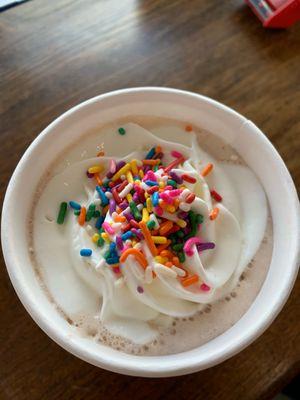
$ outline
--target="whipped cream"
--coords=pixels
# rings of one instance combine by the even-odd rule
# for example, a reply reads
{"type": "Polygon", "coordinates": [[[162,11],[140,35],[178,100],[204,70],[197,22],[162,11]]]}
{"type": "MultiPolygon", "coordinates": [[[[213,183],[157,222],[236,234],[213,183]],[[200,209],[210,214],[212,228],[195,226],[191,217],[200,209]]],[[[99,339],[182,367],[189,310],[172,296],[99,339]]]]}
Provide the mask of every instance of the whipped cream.
{"type": "MultiPolygon", "coordinates": [[[[158,334],[155,326],[168,324],[172,317],[184,317],[191,316],[204,305],[221,299],[235,287],[241,274],[258,249],[264,234],[267,220],[267,205],[264,192],[257,178],[247,167],[219,162],[200,148],[194,133],[183,134],[179,130],[172,132],[173,142],[167,129],[156,130],[156,136],[135,123],[122,124],[127,134],[121,136],[116,132],[104,132],[105,157],[88,158],[82,161],[70,158],[67,166],[60,166],[47,184],[36,206],[34,217],[34,246],[47,286],[53,297],[67,314],[82,312],[94,313],[111,332],[129,339],[136,343],[148,343],[158,334]],[[64,201],[74,200],[87,208],[91,204],[100,205],[99,195],[95,189],[95,180],[87,178],[86,172],[89,167],[100,164],[104,166],[104,174],[108,171],[112,157],[116,161],[142,160],[150,148],[159,145],[164,151],[164,166],[173,161],[171,152],[175,150],[184,156],[185,161],[173,170],[178,176],[186,174],[196,179],[195,183],[183,182],[188,190],[197,196],[183,211],[192,211],[203,216],[203,222],[195,234],[202,241],[216,244],[213,249],[198,252],[194,244],[182,264],[189,275],[198,275],[199,283],[183,287],[179,268],[169,268],[159,262],[152,254],[145,240],[140,241],[136,246],[144,255],[147,261],[147,267],[143,269],[133,256],[129,256],[121,265],[121,273],[116,274],[106,262],[104,256],[109,244],[99,247],[90,240],[97,230],[93,221],[80,225],[70,212],[63,226],[55,223],[57,205],[64,201]],[[223,198],[222,202],[217,204],[219,211],[217,218],[212,221],[209,216],[216,205],[210,193],[211,188],[216,188],[223,198]],[[204,177],[200,173],[209,162],[214,165],[213,172],[204,177]],[[82,248],[92,248],[91,257],[79,256],[82,248]],[[206,283],[206,290],[201,289],[201,283],[206,283]]],[[[171,220],[175,218],[173,214],[164,211],[163,217],[171,220]]],[[[112,223],[112,216],[108,211],[104,222],[112,223]]],[[[121,228],[121,222],[116,229],[116,236],[121,228]]]]}

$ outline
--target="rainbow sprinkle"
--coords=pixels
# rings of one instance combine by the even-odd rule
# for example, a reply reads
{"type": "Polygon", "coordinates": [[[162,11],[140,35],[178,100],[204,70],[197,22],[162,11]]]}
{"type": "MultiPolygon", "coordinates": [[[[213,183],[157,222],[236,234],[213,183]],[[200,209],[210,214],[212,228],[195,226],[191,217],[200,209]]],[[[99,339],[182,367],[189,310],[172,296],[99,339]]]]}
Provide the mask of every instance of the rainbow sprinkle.
{"type": "MultiPolygon", "coordinates": [[[[196,197],[190,188],[199,181],[200,177],[195,172],[179,174],[178,169],[185,161],[184,155],[175,150],[169,152],[173,159],[169,164],[165,165],[163,149],[159,146],[154,146],[147,152],[142,160],[119,161],[111,160],[106,172],[102,164],[92,165],[87,171],[88,178],[95,178],[95,188],[98,198],[93,203],[82,205],[73,200],[68,203],[82,227],[88,222],[93,246],[103,248],[103,255],[108,266],[116,274],[122,274],[121,264],[131,255],[148,274],[150,269],[146,256],[142,250],[140,241],[146,244],[155,261],[173,270],[184,288],[195,284],[200,291],[208,291],[212,289],[195,274],[190,275],[187,271],[187,266],[183,264],[196,252],[200,252],[214,248],[215,244],[211,242],[203,242],[197,235],[200,227],[204,220],[204,216],[191,210],[196,197]]],[[[67,212],[68,204],[64,202],[60,206],[57,223],[63,224],[67,212]]],[[[80,250],[80,256],[85,257],[91,257],[93,250],[85,248],[80,250]]],[[[212,172],[213,164],[208,164],[202,171],[201,175],[205,176],[212,172]]],[[[210,213],[209,219],[213,220],[217,218],[219,210],[216,206],[210,213]]],[[[213,189],[210,194],[214,200],[221,201],[222,197],[213,189]]],[[[122,136],[126,133],[124,128],[120,127],[118,131],[122,136]]],[[[145,290],[141,287],[136,287],[140,294],[145,290]]],[[[186,126],[187,131],[191,130],[186,126]]]]}

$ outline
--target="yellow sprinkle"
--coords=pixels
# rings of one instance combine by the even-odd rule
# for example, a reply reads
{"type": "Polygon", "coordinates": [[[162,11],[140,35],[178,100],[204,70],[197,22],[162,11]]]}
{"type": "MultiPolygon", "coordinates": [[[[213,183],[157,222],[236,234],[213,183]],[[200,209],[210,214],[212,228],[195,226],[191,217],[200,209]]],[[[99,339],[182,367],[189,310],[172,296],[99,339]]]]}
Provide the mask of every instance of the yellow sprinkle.
{"type": "Polygon", "coordinates": [[[171,213],[173,213],[177,210],[176,209],[173,205],[168,205],[166,208],[167,211],[171,213]]]}
{"type": "Polygon", "coordinates": [[[140,177],[143,178],[144,177],[144,173],[143,170],[140,169],[139,172],[140,177]]]}
{"type": "Polygon", "coordinates": [[[131,171],[128,171],[126,174],[127,181],[130,183],[134,183],[133,177],[131,171]]]}
{"type": "Polygon", "coordinates": [[[135,179],[137,180],[134,180],[134,184],[136,184],[140,186],[141,185],[141,181],[139,179],[135,179]]]}
{"type": "Polygon", "coordinates": [[[145,192],[144,195],[147,200],[150,196],[149,193],[145,192]]]}
{"type": "Polygon", "coordinates": [[[165,183],[162,181],[160,181],[159,184],[159,188],[164,188],[165,187],[165,183]]]}
{"type": "Polygon", "coordinates": [[[126,164],[117,172],[115,174],[112,178],[112,181],[114,181],[118,180],[121,176],[126,174],[131,168],[131,164],[129,163],[126,164]]]}
{"type": "Polygon", "coordinates": [[[101,233],[101,237],[105,240],[105,242],[109,243],[110,241],[108,234],[106,232],[102,232],[104,233],[101,233]]]}
{"type": "Polygon", "coordinates": [[[186,189],[186,186],[184,185],[182,185],[178,188],[182,189],[186,189]]]}
{"type": "Polygon", "coordinates": [[[104,169],[102,165],[97,165],[99,166],[95,165],[97,166],[93,166],[88,169],[88,172],[91,174],[99,173],[103,171],[103,169],[104,169]]]}
{"type": "Polygon", "coordinates": [[[152,239],[155,244],[163,244],[167,243],[167,238],[163,236],[152,236],[152,239]]]}
{"type": "Polygon", "coordinates": [[[155,261],[159,263],[163,264],[168,261],[168,258],[160,256],[156,256],[155,258],[154,256],[155,261]]]}
{"type": "Polygon", "coordinates": [[[92,237],[92,241],[95,243],[97,243],[98,239],[99,241],[100,235],[97,233],[95,233],[92,237]]]}
{"type": "Polygon", "coordinates": [[[137,243],[137,241],[133,239],[132,242],[132,247],[134,247],[137,243]]]}
{"type": "Polygon", "coordinates": [[[127,201],[130,202],[133,200],[132,196],[129,192],[126,196],[127,201]]]}
{"type": "Polygon", "coordinates": [[[182,228],[185,228],[187,224],[186,221],[185,221],[182,219],[178,219],[176,222],[176,224],[182,228]]]}
{"type": "Polygon", "coordinates": [[[131,169],[134,175],[137,175],[138,174],[137,161],[138,160],[132,160],[131,163],[130,161],[131,169]]]}
{"type": "Polygon", "coordinates": [[[142,221],[147,222],[148,222],[149,218],[149,213],[147,209],[148,208],[143,208],[142,213],[142,221]]]}
{"type": "Polygon", "coordinates": [[[149,196],[146,200],[146,206],[149,213],[153,212],[152,211],[152,202],[150,197],[149,196]]]}

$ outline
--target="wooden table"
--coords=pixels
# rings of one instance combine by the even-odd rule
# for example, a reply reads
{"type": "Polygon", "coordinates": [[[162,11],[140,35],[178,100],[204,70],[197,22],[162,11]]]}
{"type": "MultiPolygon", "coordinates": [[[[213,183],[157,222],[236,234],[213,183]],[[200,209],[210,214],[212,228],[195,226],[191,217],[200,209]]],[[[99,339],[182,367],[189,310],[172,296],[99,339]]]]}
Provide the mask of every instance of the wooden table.
{"type": "MultiPolygon", "coordinates": [[[[0,154],[1,164],[1,200],[11,174],[24,150],[45,126],[67,109],[88,98],[104,92],[120,88],[146,85],[167,86],[190,90],[210,96],[232,107],[254,121],[268,136],[280,152],[298,185],[300,181],[299,147],[300,143],[300,91],[300,24],[286,31],[266,31],[242,1],[196,0],[101,1],[97,0],[33,0],[0,14],[1,100],[0,108],[1,138],[0,154]]],[[[34,399],[112,399],[116,398],[149,399],[269,399],[300,371],[299,310],[300,285],[298,281],[287,304],[272,326],[259,339],[240,354],[214,368],[188,376],[158,380],[128,377],[115,374],[93,367],[67,353],[47,337],[32,320],[21,305],[11,285],[2,259],[1,264],[0,295],[1,350],[0,365],[0,398],[12,400],[34,399]]]]}

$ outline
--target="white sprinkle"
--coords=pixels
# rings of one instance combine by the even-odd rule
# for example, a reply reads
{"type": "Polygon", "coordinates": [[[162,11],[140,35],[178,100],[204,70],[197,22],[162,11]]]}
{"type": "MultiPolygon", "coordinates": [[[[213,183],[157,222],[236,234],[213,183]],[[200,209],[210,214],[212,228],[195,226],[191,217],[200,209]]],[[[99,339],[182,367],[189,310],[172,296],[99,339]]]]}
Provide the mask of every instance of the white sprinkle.
{"type": "MultiPolygon", "coordinates": [[[[111,192],[107,191],[106,190],[105,195],[108,199],[112,199],[113,198],[113,194],[111,192]]],[[[100,202],[100,199],[99,200],[100,202]]]]}
{"type": "Polygon", "coordinates": [[[174,279],[177,275],[175,271],[174,271],[170,268],[166,267],[161,264],[155,264],[154,271],[161,274],[170,277],[174,277],[174,279]]]}
{"type": "Polygon", "coordinates": [[[133,184],[132,183],[128,183],[124,189],[119,193],[119,197],[122,198],[123,198],[128,195],[133,188],[133,184]]]}
{"type": "Polygon", "coordinates": [[[191,208],[191,204],[186,203],[182,202],[180,202],[179,207],[182,211],[188,212],[191,208]]]}
{"type": "Polygon", "coordinates": [[[142,204],[138,204],[137,207],[140,212],[144,207],[144,205],[142,204]]]}
{"type": "Polygon", "coordinates": [[[119,231],[121,229],[122,223],[120,222],[116,222],[111,225],[112,227],[115,231],[119,231]]]}
{"type": "Polygon", "coordinates": [[[179,268],[174,265],[171,268],[178,276],[183,277],[187,274],[186,273],[183,269],[179,268]]]}

